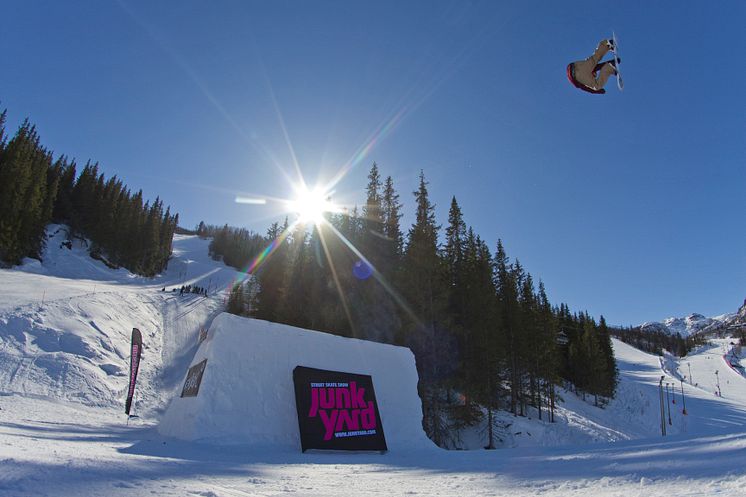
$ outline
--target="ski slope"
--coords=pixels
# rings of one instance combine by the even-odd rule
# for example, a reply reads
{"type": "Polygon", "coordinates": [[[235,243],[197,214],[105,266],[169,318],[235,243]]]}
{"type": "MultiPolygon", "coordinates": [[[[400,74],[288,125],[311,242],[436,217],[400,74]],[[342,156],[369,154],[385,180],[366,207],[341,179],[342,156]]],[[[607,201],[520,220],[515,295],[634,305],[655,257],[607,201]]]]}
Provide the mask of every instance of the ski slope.
{"type": "MultiPolygon", "coordinates": [[[[746,379],[736,370],[729,367],[723,357],[725,346],[730,343],[729,339],[717,340],[695,351],[690,356],[680,359],[667,355],[663,358],[645,353],[618,340],[612,339],[619,375],[619,383],[614,397],[605,408],[594,407],[592,395],[585,400],[572,392],[560,389],[561,402],[556,413],[556,424],[541,422],[536,419],[538,413],[531,409],[527,418],[516,418],[505,412],[498,414],[498,435],[502,440],[501,447],[540,447],[634,440],[662,436],[659,384],[663,376],[666,435],[705,435],[730,430],[746,430],[746,379]],[[692,386],[680,372],[688,370],[690,364],[696,384],[692,386]],[[716,370],[719,371],[722,397],[716,396],[716,370]],[[666,382],[669,384],[669,399],[665,401],[666,382]],[[687,415],[682,414],[686,402],[687,415]],[[682,401],[682,387],[686,398],[682,401]]],[[[477,449],[486,445],[486,426],[481,426],[464,434],[462,441],[462,448],[477,449]]]]}
{"type": "Polygon", "coordinates": [[[163,275],[150,279],[136,276],[123,269],[113,270],[88,256],[82,240],[76,240],[71,250],[61,244],[66,238],[63,226],[52,225],[42,263],[31,259],[15,270],[0,270],[0,392],[78,402],[90,406],[120,406],[127,382],[131,330],[136,326],[143,333],[144,351],[136,402],[144,410],[162,409],[168,395],[182,379],[183,367],[194,353],[200,327],[207,325],[223,309],[224,291],[236,276],[236,271],[208,258],[207,241],[197,237],[176,235],[174,239],[174,255],[163,275]],[[170,290],[180,288],[183,283],[211,287],[211,296],[207,298],[193,294],[180,295],[170,290]]]}
{"type": "Polygon", "coordinates": [[[537,419],[536,411],[523,419],[499,413],[501,450],[483,451],[484,435],[479,429],[462,432],[459,444],[470,451],[404,448],[382,454],[304,454],[287,446],[257,450],[245,445],[223,446],[177,440],[160,434],[157,429],[167,403],[180,391],[188,365],[196,353],[199,327],[210,325],[223,307],[224,290],[236,276],[235,271],[207,257],[207,241],[188,236],[175,236],[173,259],[164,274],[150,280],[110,269],[87,256],[81,241],[70,250],[59,247],[63,234],[54,226],[43,264],[29,261],[22,267],[0,273],[0,495],[243,496],[247,495],[368,496],[450,495],[645,496],[746,495],[746,379],[722,359],[729,340],[714,341],[681,360],[646,354],[618,341],[613,342],[621,377],[616,398],[602,409],[568,391],[563,391],[556,424],[537,419]],[[140,417],[127,423],[123,411],[131,327],[143,331],[145,348],[134,408],[140,417]],[[676,402],[664,417],[667,435],[661,436],[659,383],[676,384],[676,402]],[[213,290],[209,298],[166,291],[184,284],[210,285],[213,290]],[[682,413],[681,379],[686,397],[687,416],[682,413]],[[721,395],[715,395],[719,379],[721,395]]]}
{"type": "Polygon", "coordinates": [[[553,447],[525,447],[492,451],[401,451],[378,454],[302,454],[297,450],[249,450],[240,446],[221,447],[184,442],[159,436],[153,426],[138,420],[126,427],[119,410],[86,407],[79,404],[14,396],[0,398],[0,495],[16,497],[29,495],[52,496],[100,495],[119,496],[267,496],[290,495],[317,496],[460,496],[502,495],[559,497],[569,495],[595,497],[617,496],[672,497],[723,495],[733,496],[746,495],[746,477],[742,466],[746,455],[746,431],[741,429],[703,435],[656,437],[610,443],[582,444],[553,447]]]}

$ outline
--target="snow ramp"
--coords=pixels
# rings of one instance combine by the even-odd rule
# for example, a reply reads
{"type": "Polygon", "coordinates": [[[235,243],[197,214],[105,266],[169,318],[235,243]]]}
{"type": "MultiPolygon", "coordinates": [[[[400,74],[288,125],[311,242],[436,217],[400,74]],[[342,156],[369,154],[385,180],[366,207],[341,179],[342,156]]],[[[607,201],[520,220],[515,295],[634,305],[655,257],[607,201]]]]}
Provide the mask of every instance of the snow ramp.
{"type": "Polygon", "coordinates": [[[413,353],[407,348],[348,338],[223,313],[214,320],[206,338],[197,351],[190,365],[195,366],[207,359],[197,397],[175,397],[165,412],[158,429],[162,435],[186,440],[217,444],[238,444],[270,448],[301,449],[292,370],[298,366],[372,376],[381,419],[389,450],[434,448],[422,429],[422,406],[417,390],[418,377],[413,353]]]}

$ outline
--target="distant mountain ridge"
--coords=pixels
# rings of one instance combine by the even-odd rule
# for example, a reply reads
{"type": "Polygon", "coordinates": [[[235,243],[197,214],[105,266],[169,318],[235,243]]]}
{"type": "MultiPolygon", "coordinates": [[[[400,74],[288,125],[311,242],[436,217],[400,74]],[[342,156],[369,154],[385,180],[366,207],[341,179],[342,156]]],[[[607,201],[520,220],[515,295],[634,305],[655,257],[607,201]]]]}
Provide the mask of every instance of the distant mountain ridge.
{"type": "Polygon", "coordinates": [[[683,337],[687,337],[695,334],[715,332],[734,325],[746,325],[746,299],[737,312],[724,314],[712,317],[706,317],[701,314],[693,313],[685,317],[672,317],[662,321],[646,322],[639,326],[642,331],[661,332],[671,335],[679,334],[683,337]]]}

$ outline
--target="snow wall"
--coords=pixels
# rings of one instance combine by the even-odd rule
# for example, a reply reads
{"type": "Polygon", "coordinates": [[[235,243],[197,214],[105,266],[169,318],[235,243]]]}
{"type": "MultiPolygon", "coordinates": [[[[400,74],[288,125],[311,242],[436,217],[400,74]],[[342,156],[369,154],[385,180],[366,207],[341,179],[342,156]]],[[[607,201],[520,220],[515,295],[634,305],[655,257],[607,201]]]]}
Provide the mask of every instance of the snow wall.
{"type": "Polygon", "coordinates": [[[435,448],[422,429],[422,404],[417,392],[418,377],[413,353],[407,348],[348,338],[223,313],[213,321],[206,340],[201,344],[190,365],[195,365],[207,358],[207,362],[197,397],[173,398],[161,421],[158,430],[163,435],[186,440],[222,444],[243,444],[264,447],[281,447],[301,450],[292,369],[299,366],[368,375],[372,377],[384,432],[389,450],[435,448]]]}

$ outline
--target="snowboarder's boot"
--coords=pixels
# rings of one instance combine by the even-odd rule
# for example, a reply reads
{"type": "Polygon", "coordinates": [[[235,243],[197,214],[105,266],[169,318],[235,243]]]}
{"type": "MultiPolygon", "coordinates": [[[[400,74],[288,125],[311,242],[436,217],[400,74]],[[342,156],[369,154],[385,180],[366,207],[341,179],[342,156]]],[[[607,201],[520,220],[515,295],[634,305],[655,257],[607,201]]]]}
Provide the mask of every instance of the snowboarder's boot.
{"type": "MultiPolygon", "coordinates": [[[[606,64],[611,64],[613,68],[614,66],[615,72],[616,75],[616,60],[611,59],[613,60],[603,61],[601,62],[594,67],[593,71],[594,77],[599,70],[606,64]]],[[[618,62],[621,63],[621,59],[619,57],[618,62]]]]}

